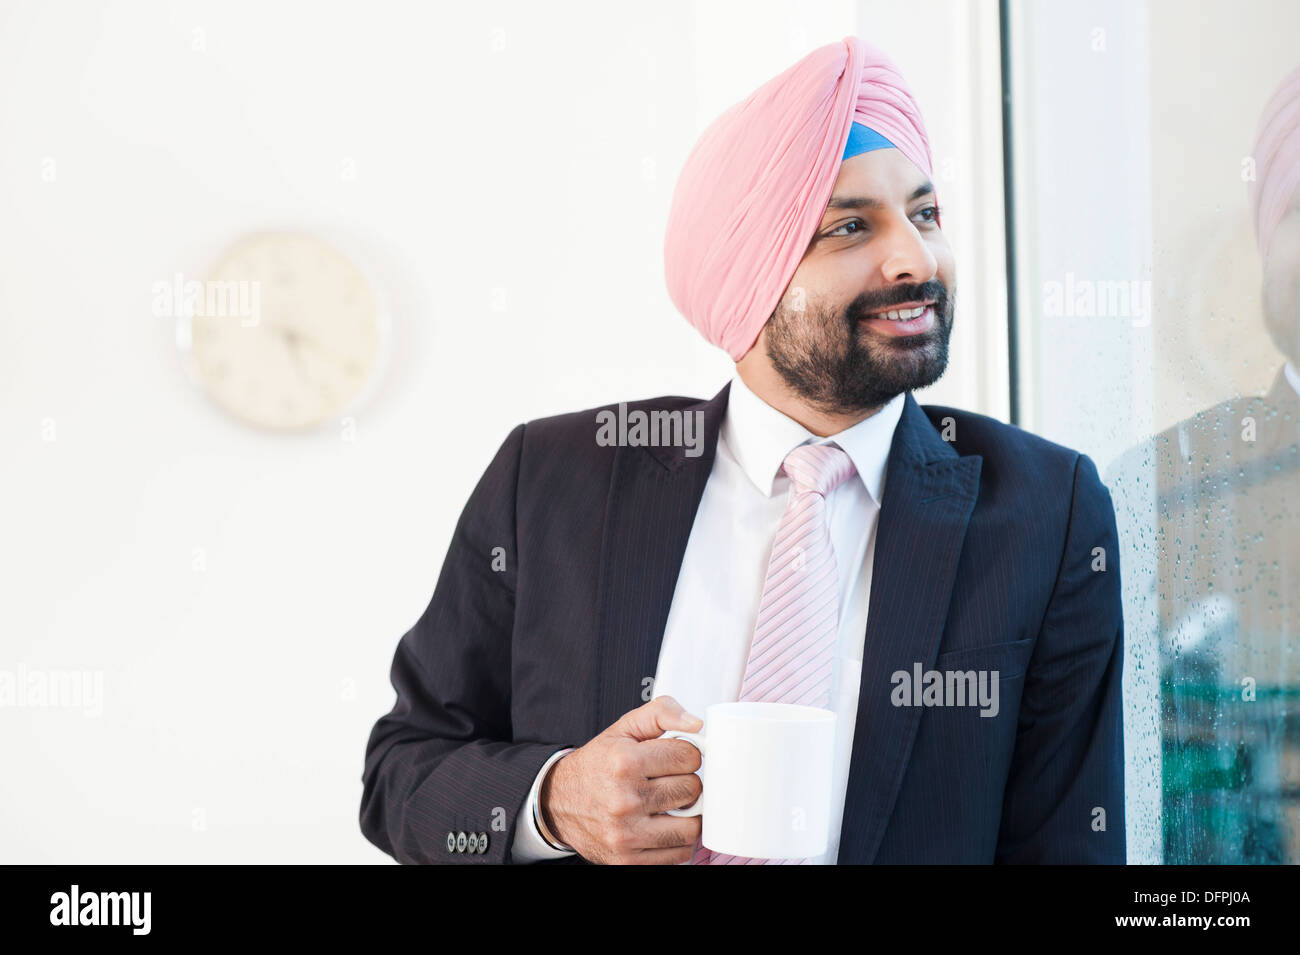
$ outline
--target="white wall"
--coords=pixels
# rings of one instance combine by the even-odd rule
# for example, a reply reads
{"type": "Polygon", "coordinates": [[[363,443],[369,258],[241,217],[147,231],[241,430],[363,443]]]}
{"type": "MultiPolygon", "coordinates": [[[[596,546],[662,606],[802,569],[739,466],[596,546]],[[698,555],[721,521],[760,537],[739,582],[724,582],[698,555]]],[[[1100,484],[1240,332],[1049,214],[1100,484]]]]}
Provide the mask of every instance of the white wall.
{"type": "MultiPolygon", "coordinates": [[[[402,4],[185,0],[179,3],[0,3],[0,471],[2,475],[0,672],[84,671],[102,680],[101,708],[0,707],[0,862],[386,861],[357,828],[363,749],[373,721],[393,704],[388,669],[395,643],[426,607],[454,523],[470,490],[507,431],[519,421],[609,401],[669,393],[713,395],[732,367],[674,311],[663,287],[661,243],[674,176],[700,129],[722,108],[817,45],[838,39],[889,5],[716,4],[402,4]],[[394,312],[394,364],[377,395],[358,415],[354,442],[332,426],[310,436],[275,437],[244,428],[211,404],[180,372],[170,323],[151,314],[151,286],[179,272],[198,277],[231,239],[269,225],[319,229],[363,249],[394,312]]],[[[966,20],[953,15],[938,41],[967,54],[951,63],[934,53],[935,31],[900,22],[872,37],[927,74],[917,82],[936,146],[967,178],[948,206],[967,250],[979,240],[976,210],[961,205],[990,174],[947,123],[966,108],[942,101],[972,57],[996,65],[996,49],[970,51],[966,20]]],[[[963,275],[972,318],[956,330],[953,369],[930,398],[999,414],[998,332],[977,344],[975,315],[1000,293],[980,292],[980,267],[963,275]]]]}

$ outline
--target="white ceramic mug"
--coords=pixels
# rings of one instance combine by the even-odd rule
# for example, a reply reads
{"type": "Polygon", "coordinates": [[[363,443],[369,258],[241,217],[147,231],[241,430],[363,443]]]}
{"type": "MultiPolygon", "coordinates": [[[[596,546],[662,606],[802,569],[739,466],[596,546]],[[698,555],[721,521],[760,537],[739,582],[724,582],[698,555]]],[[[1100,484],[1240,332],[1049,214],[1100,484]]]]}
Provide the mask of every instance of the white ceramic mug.
{"type": "Polygon", "coordinates": [[[702,816],[702,842],[707,849],[726,854],[756,858],[781,859],[815,857],[826,851],[829,839],[832,775],[836,714],[830,710],[803,705],[744,701],[713,704],[706,711],[701,732],[668,731],[660,738],[679,738],[694,744],[701,752],[702,795],[692,807],[667,811],[673,816],[702,816]]]}

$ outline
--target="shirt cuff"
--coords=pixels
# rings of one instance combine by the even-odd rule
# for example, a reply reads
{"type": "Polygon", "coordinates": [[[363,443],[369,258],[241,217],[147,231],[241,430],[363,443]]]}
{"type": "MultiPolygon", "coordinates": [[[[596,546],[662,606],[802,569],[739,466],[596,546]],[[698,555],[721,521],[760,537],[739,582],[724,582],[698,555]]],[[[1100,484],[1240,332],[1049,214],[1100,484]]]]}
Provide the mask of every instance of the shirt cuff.
{"type": "Polygon", "coordinates": [[[555,752],[540,769],[524,803],[522,817],[517,822],[511,852],[512,860],[518,862],[533,862],[576,855],[575,851],[556,849],[544,839],[537,826],[535,813],[539,811],[539,797],[541,785],[550,769],[560,758],[575,749],[570,747],[555,752]]]}

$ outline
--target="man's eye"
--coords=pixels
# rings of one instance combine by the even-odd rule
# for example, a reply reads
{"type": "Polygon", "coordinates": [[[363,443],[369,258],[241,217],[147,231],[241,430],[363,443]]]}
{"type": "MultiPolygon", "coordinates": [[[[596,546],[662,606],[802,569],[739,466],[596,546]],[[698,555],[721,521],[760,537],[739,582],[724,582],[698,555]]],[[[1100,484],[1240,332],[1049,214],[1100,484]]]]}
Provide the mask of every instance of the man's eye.
{"type": "Polygon", "coordinates": [[[852,219],[838,227],[834,230],[826,233],[827,237],[854,235],[861,231],[866,225],[859,219],[852,219]],[[845,230],[854,225],[859,226],[859,228],[851,232],[845,230]]]}

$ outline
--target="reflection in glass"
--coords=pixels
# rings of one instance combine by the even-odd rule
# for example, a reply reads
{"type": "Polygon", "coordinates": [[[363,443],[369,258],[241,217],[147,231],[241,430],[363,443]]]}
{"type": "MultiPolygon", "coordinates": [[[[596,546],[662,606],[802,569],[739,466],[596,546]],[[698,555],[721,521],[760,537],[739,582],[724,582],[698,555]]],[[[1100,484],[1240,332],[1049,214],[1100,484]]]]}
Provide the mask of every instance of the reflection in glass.
{"type": "Polygon", "coordinates": [[[1300,71],[1290,73],[1262,111],[1253,152],[1252,211],[1262,266],[1262,304],[1270,337],[1286,359],[1264,395],[1232,398],[1184,419],[1125,456],[1112,485],[1121,493],[1143,472],[1156,480],[1154,604],[1158,611],[1162,735],[1164,863],[1300,863],[1300,656],[1295,645],[1300,623],[1300,325],[1300,71]]]}

